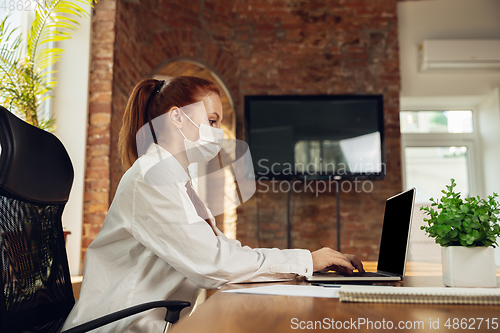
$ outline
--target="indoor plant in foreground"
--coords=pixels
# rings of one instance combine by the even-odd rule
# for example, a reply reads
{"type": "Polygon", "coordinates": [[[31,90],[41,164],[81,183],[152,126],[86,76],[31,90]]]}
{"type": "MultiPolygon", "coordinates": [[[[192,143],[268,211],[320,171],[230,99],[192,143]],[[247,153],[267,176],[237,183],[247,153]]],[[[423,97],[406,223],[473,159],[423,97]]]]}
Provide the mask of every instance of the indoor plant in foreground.
{"type": "Polygon", "coordinates": [[[436,243],[442,246],[443,282],[446,286],[459,287],[497,287],[495,271],[494,247],[498,245],[496,241],[500,233],[499,218],[500,206],[496,199],[499,195],[495,193],[482,200],[479,196],[462,199],[460,193],[454,192],[455,180],[451,178],[451,185],[446,185],[447,191],[442,190],[443,195],[440,200],[430,199],[432,205],[420,208],[430,217],[423,220],[429,224],[420,228],[435,239],[436,243]]]}

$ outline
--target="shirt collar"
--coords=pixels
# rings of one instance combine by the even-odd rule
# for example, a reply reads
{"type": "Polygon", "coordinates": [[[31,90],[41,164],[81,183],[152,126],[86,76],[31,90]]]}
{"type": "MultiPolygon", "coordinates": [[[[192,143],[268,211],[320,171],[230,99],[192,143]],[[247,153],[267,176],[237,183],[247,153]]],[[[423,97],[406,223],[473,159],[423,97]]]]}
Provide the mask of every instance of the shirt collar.
{"type": "Polygon", "coordinates": [[[168,151],[161,146],[155,143],[151,143],[146,152],[146,153],[139,158],[140,168],[144,178],[149,169],[156,165],[158,163],[166,163],[167,167],[171,170],[177,182],[184,184],[190,179],[189,175],[176,158],[168,151]]]}

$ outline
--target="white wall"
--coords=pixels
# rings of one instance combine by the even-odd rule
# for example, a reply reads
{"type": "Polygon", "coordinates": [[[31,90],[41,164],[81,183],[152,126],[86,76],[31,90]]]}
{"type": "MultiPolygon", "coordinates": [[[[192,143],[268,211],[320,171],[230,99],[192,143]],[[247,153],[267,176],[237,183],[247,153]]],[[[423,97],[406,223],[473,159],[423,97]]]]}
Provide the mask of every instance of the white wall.
{"type": "MultiPolygon", "coordinates": [[[[472,176],[479,184],[478,191],[481,196],[500,191],[500,174],[497,169],[500,164],[500,103],[499,99],[500,71],[480,71],[418,72],[418,46],[424,39],[500,39],[500,0],[436,0],[434,1],[411,1],[398,3],[398,18],[401,82],[401,109],[422,110],[471,109],[474,113],[477,153],[475,162],[478,173],[472,176]]],[[[500,250],[498,247],[495,253],[497,265],[500,265],[500,250]]]]}
{"type": "Polygon", "coordinates": [[[401,96],[439,96],[488,95],[494,87],[500,86],[500,71],[492,72],[485,71],[481,72],[460,71],[435,73],[423,72],[418,72],[418,45],[425,39],[500,39],[500,1],[496,0],[436,0],[434,1],[407,1],[398,3],[398,20],[400,55],[401,84],[402,84],[401,96]]]}
{"type": "MultiPolygon", "coordinates": [[[[479,104],[478,120],[480,129],[481,144],[483,153],[485,186],[485,191],[488,196],[495,192],[500,194],[500,174],[499,170],[500,162],[500,89],[497,87],[483,102],[479,104]]],[[[500,267],[500,248],[495,248],[496,265],[500,267]]]]}
{"type": "Polygon", "coordinates": [[[498,87],[478,106],[478,120],[479,124],[482,150],[483,150],[484,169],[484,174],[487,175],[485,182],[485,192],[488,194],[495,192],[500,194],[500,174],[499,170],[500,162],[500,91],[498,87]]]}
{"type": "Polygon", "coordinates": [[[56,117],[56,129],[54,133],[63,143],[69,154],[74,167],[75,175],[70,197],[63,214],[62,219],[64,228],[71,232],[67,240],[67,251],[71,275],[80,275],[81,244],[82,234],[85,159],[87,128],[88,94],[91,36],[91,21],[89,17],[85,19],[78,19],[81,25],[70,40],[58,42],[57,47],[65,49],[60,61],[55,65],[57,85],[53,91],[53,97],[51,101],[52,114],[56,117]]]}

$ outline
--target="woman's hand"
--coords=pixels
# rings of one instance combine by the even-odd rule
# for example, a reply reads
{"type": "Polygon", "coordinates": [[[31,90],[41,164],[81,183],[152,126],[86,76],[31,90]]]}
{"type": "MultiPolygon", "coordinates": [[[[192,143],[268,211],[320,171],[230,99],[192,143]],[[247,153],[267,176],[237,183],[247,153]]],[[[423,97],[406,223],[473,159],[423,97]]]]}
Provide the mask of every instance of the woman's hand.
{"type": "Polygon", "coordinates": [[[313,271],[328,270],[333,270],[341,272],[351,274],[356,268],[360,272],[364,272],[363,266],[361,262],[358,258],[353,255],[348,254],[346,255],[327,247],[325,247],[316,251],[312,252],[313,266],[313,271]]]}

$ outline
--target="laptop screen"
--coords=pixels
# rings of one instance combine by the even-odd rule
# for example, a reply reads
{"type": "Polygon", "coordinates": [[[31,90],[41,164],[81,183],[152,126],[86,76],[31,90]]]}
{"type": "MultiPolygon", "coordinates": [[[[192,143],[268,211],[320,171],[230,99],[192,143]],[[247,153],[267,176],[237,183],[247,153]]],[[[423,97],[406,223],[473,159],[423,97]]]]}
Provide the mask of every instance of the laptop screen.
{"type": "Polygon", "coordinates": [[[414,188],[390,198],[386,202],[383,225],[380,245],[380,249],[377,270],[400,275],[404,275],[406,257],[408,245],[412,214],[414,199],[415,189],[414,188]]]}

